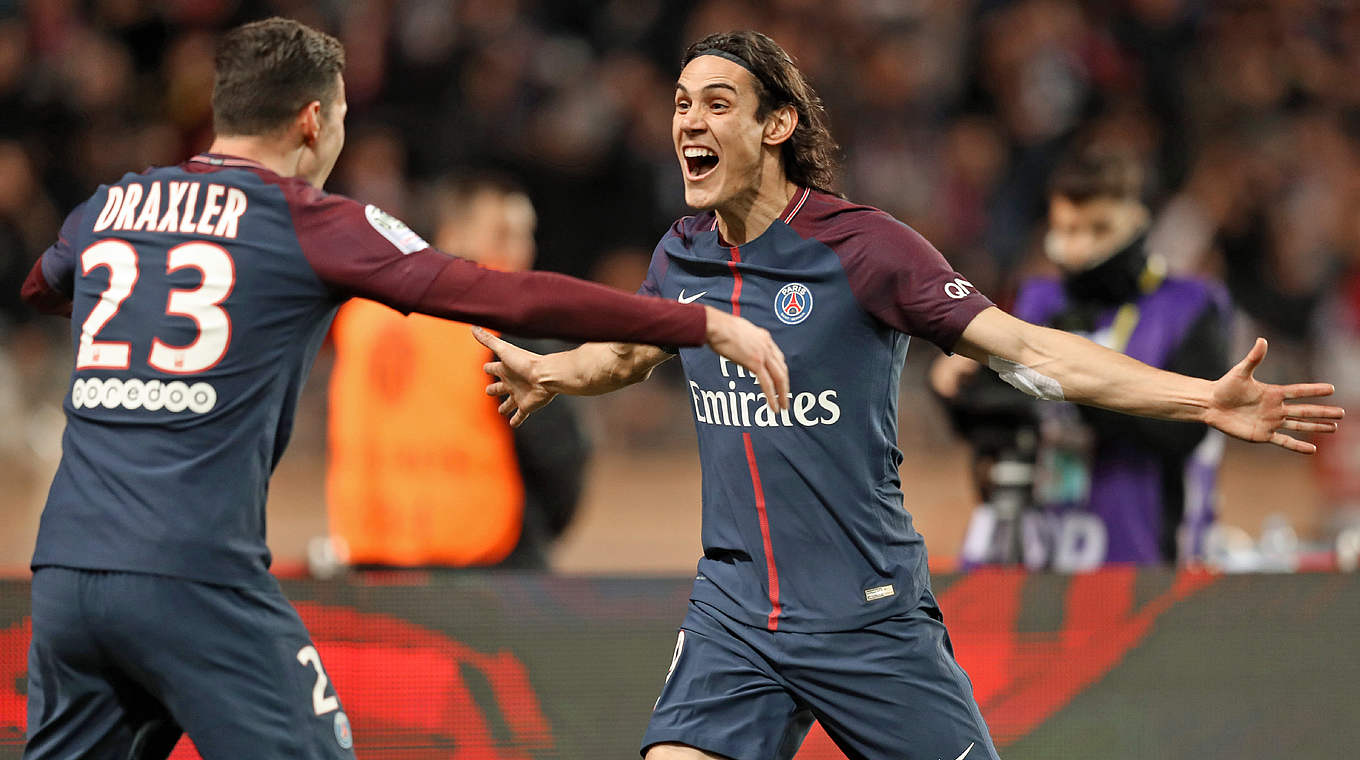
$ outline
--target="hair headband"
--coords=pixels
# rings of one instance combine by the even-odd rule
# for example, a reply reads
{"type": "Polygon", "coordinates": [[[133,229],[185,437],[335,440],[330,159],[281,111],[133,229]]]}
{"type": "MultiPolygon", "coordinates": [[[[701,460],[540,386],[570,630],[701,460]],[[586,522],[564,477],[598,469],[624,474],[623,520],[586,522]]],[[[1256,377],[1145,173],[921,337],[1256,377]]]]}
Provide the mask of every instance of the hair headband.
{"type": "Polygon", "coordinates": [[[745,60],[739,56],[733,53],[718,49],[707,49],[698,53],[695,57],[708,55],[723,58],[740,66],[749,72],[759,81],[761,80],[751,65],[745,60]]]}

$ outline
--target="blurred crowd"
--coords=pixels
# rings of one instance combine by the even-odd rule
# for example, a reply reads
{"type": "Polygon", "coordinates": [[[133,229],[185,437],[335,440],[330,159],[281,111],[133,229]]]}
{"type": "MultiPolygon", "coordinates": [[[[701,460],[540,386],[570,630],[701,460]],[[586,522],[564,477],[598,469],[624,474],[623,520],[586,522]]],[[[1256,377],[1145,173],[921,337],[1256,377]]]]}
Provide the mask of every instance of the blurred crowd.
{"type": "MultiPolygon", "coordinates": [[[[348,52],[349,143],[329,187],[379,205],[429,236],[435,215],[426,187],[460,173],[492,170],[524,185],[538,210],[539,266],[633,288],[642,279],[650,249],[671,220],[686,213],[670,137],[672,84],[684,44],[714,30],[763,29],[789,50],[825,100],[844,155],[843,190],[852,198],[884,208],[920,231],[989,295],[1004,305],[1019,277],[1039,267],[1047,175],[1074,144],[1101,143],[1134,152],[1146,163],[1155,218],[1150,244],[1182,272],[1212,273],[1227,282],[1247,332],[1270,336],[1277,379],[1324,375],[1354,396],[1360,381],[1360,4],[1349,0],[772,0],[768,2],[631,0],[0,0],[0,336],[10,355],[0,374],[29,372],[31,354],[67,349],[22,327],[32,318],[16,300],[23,274],[55,235],[62,216],[100,183],[149,165],[174,163],[209,144],[213,35],[235,23],[274,14],[294,17],[340,36],[348,52]]],[[[23,384],[0,377],[0,408],[23,384]]]]}

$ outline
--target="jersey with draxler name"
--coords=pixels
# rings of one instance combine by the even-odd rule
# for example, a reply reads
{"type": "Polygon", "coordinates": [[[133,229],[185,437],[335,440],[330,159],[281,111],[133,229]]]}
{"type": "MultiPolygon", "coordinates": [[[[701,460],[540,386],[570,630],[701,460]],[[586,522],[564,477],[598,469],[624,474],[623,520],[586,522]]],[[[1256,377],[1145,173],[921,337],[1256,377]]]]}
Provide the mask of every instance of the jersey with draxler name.
{"type": "Polygon", "coordinates": [[[925,549],[905,507],[898,469],[903,457],[897,446],[898,387],[910,336],[919,335],[949,351],[969,322],[991,304],[919,234],[881,211],[821,193],[800,188],[778,220],[746,245],[731,246],[720,238],[713,211],[676,222],[656,248],[642,292],[728,310],[770,330],[788,361],[792,396],[788,412],[771,413],[753,376],[707,349],[680,349],[697,431],[703,478],[702,556],[692,597],[749,624],[781,630],[813,632],[856,628],[915,607],[928,580],[925,549]]]}
{"type": "Polygon", "coordinates": [[[290,438],[300,388],[339,303],[351,296],[369,297],[391,306],[528,334],[595,340],[633,339],[645,342],[701,344],[705,333],[702,308],[622,295],[548,273],[497,273],[432,249],[405,225],[378,209],[279,175],[243,159],[204,155],[177,166],[151,169],[103,187],[66,219],[58,242],[46,251],[24,285],[25,300],[49,312],[69,310],[76,353],[65,409],[67,419],[62,458],[43,513],[33,564],[154,573],[231,585],[266,583],[265,503],[268,478],[290,438]]]}

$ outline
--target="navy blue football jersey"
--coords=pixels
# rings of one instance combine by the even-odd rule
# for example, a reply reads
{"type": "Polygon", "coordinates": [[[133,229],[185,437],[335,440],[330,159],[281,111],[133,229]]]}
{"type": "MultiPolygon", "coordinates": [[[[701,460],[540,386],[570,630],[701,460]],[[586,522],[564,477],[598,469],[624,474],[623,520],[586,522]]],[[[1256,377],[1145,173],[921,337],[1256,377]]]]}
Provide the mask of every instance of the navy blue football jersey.
{"type": "Polygon", "coordinates": [[[703,309],[623,294],[549,273],[497,273],[432,249],[405,225],[375,207],[328,193],[244,159],[202,154],[179,166],[155,168],[100,188],[64,222],[59,241],[45,252],[25,286],[25,299],[49,312],[69,309],[76,354],[65,410],[64,452],[43,513],[32,565],[145,572],[229,585],[263,584],[270,559],[264,539],[267,481],[289,441],[299,392],[338,305],[351,296],[369,297],[402,311],[416,311],[522,333],[591,340],[630,340],[697,345],[705,338],[703,309]]]}
{"type": "Polygon", "coordinates": [[[897,445],[898,386],[911,335],[921,336],[949,351],[970,321],[991,304],[920,235],[882,211],[803,188],[765,232],[745,245],[732,246],[721,239],[713,211],[678,220],[657,246],[641,292],[726,309],[770,330],[787,358],[793,400],[787,413],[771,413],[753,376],[704,347],[680,349],[696,426],[703,477],[702,555],[692,597],[746,623],[781,630],[811,632],[854,629],[913,608],[928,583],[925,548],[905,507],[898,469],[903,457],[897,445]]]}

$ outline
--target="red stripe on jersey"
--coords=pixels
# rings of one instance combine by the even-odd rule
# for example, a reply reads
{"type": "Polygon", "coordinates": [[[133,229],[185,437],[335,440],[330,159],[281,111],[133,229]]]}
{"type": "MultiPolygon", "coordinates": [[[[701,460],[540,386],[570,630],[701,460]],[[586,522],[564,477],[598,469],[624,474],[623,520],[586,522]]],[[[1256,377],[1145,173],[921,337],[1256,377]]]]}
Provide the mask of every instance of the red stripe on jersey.
{"type": "MultiPolygon", "coordinates": [[[[749,433],[742,433],[754,491],[755,500],[762,537],[767,566],[769,591],[771,610],[768,617],[767,627],[772,631],[777,629],[781,606],[779,600],[779,580],[774,558],[764,494],[749,433]]],[[[730,249],[733,259],[728,263],[734,275],[734,285],[731,300],[733,316],[740,316],[740,305],[739,300],[742,287],[742,277],[737,265],[741,262],[739,248],[733,245],[730,249]]]]}
{"type": "Polygon", "coordinates": [[[733,292],[731,297],[732,313],[735,316],[740,316],[740,306],[739,299],[742,287],[742,276],[736,265],[741,261],[738,246],[732,246],[730,249],[732,256],[729,266],[734,276],[734,283],[733,292]]]}
{"type": "Polygon", "coordinates": [[[753,450],[750,434],[745,432],[742,434],[753,486],[755,500],[768,570],[769,597],[772,606],[767,621],[767,628],[772,631],[777,630],[781,607],[779,599],[779,579],[774,557],[764,494],[753,450]]]}

